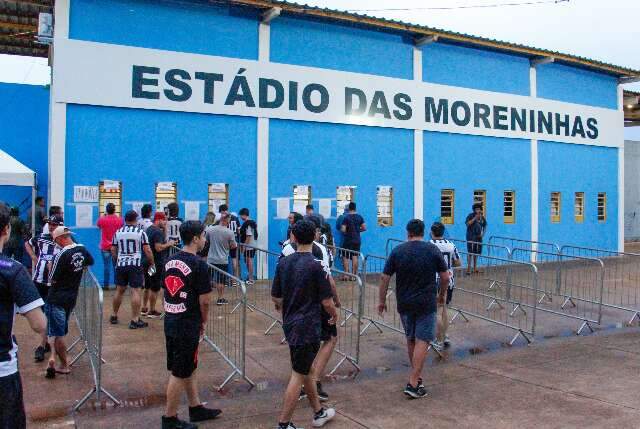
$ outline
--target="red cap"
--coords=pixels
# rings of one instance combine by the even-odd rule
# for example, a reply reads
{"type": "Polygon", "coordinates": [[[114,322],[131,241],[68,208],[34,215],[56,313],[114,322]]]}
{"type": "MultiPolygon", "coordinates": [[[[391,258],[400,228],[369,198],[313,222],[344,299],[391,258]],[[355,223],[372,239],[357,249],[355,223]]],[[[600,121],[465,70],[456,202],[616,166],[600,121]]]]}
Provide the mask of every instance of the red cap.
{"type": "Polygon", "coordinates": [[[156,212],[154,216],[154,222],[160,220],[166,220],[166,217],[164,213],[162,212],[156,212]]]}

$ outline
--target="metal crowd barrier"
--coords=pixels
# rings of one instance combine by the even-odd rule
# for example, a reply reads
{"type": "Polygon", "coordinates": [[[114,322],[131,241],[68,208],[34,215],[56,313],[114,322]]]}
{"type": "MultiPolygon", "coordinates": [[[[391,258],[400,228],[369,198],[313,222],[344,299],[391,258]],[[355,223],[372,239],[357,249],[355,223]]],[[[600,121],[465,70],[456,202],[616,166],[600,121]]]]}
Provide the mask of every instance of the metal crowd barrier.
{"type": "Polygon", "coordinates": [[[358,261],[358,267],[353,274],[359,274],[362,266],[364,262],[364,257],[362,253],[347,249],[335,246],[326,246],[327,248],[332,254],[334,258],[334,266],[340,266],[344,269],[342,271],[349,273],[351,271],[347,269],[349,267],[345,267],[343,259],[345,258],[352,262],[353,257],[357,257],[358,261]]]}
{"type": "Polygon", "coordinates": [[[512,260],[517,261],[536,261],[532,263],[538,268],[539,292],[543,292],[538,296],[539,311],[583,321],[575,333],[580,334],[585,327],[594,332],[590,324],[600,324],[602,315],[602,297],[604,281],[604,265],[602,261],[596,258],[563,255],[558,253],[545,252],[528,249],[514,248],[512,252],[512,260]],[[555,302],[554,297],[560,298],[562,302],[555,302]]]}
{"type": "Polygon", "coordinates": [[[550,253],[560,254],[560,249],[558,245],[554,243],[528,240],[510,237],[498,236],[490,236],[488,242],[491,245],[502,245],[507,247],[512,250],[518,248],[550,253]]]}
{"type": "MultiPolygon", "coordinates": [[[[468,244],[474,244],[482,246],[482,249],[486,249],[488,256],[505,259],[510,259],[511,254],[511,250],[508,246],[504,245],[488,243],[470,241],[454,238],[447,238],[445,239],[455,244],[458,250],[468,251],[468,244]]],[[[391,238],[387,240],[385,247],[385,254],[388,256],[395,245],[405,242],[406,240],[391,238]]],[[[429,240],[426,237],[425,240],[429,240]]]]}
{"type": "Polygon", "coordinates": [[[640,254],[594,248],[574,246],[562,246],[561,253],[569,257],[577,256],[594,258],[598,258],[603,262],[605,271],[602,303],[604,307],[633,313],[627,324],[632,325],[636,319],[640,322],[640,254]]]}
{"type": "Polygon", "coordinates": [[[342,357],[329,373],[331,376],[346,362],[350,363],[355,369],[354,377],[361,371],[360,364],[360,330],[362,309],[363,287],[363,282],[360,276],[333,268],[331,269],[336,285],[337,294],[341,305],[339,309],[340,319],[337,326],[338,333],[335,353],[342,357]]]}
{"type": "Polygon", "coordinates": [[[393,238],[389,238],[386,243],[385,248],[385,255],[388,257],[392,249],[399,244],[403,243],[407,240],[393,238]]]}
{"type": "Polygon", "coordinates": [[[508,344],[513,344],[520,336],[529,344],[535,334],[538,287],[538,271],[535,266],[527,262],[516,262],[511,260],[482,255],[477,255],[479,272],[465,276],[467,251],[460,251],[462,266],[454,268],[454,286],[452,302],[448,307],[456,313],[451,320],[452,323],[459,315],[467,322],[469,316],[502,326],[517,331],[508,344]]]}
{"type": "Polygon", "coordinates": [[[71,367],[84,355],[88,356],[93,378],[93,387],[78,402],[72,410],[76,411],[83,405],[95,394],[98,403],[103,392],[117,407],[122,404],[102,386],[102,366],[105,362],[102,356],[102,348],[103,332],[102,328],[103,318],[103,292],[93,273],[86,268],[82,276],[76,305],[74,313],[79,331],[79,337],[68,347],[69,352],[79,344],[83,349],[70,362],[71,367]]]}

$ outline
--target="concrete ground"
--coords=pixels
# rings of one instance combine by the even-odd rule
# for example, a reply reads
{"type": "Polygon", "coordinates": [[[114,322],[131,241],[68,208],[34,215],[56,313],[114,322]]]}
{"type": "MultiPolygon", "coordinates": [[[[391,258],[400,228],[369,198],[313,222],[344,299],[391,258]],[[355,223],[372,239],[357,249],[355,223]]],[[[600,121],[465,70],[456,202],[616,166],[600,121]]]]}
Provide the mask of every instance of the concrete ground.
{"type": "MultiPolygon", "coordinates": [[[[425,372],[425,382],[430,392],[429,398],[411,401],[402,394],[407,372],[406,354],[402,336],[387,330],[382,334],[371,328],[361,340],[361,373],[354,379],[354,368],[346,363],[324,384],[339,415],[329,428],[462,427],[522,428],[545,427],[640,427],[640,378],[640,328],[602,329],[589,336],[556,336],[550,339],[538,338],[531,346],[506,347],[505,342],[513,331],[473,320],[469,323],[456,322],[450,330],[454,344],[441,361],[431,354],[425,372]]],[[[149,329],[132,331],[126,328],[127,303],[121,309],[121,325],[105,325],[103,386],[122,401],[122,406],[115,408],[103,398],[99,404],[92,400],[74,415],[69,412],[72,406],[93,385],[87,358],[81,359],[71,375],[48,380],[43,377],[43,365],[32,362],[32,351],[36,341],[22,318],[18,319],[16,334],[21,347],[20,359],[30,428],[113,428],[158,427],[163,410],[166,377],[162,320],[151,320],[149,329]]],[[[281,344],[279,327],[270,335],[262,334],[271,322],[265,317],[255,312],[248,315],[247,373],[258,386],[249,391],[245,382],[235,379],[221,393],[215,389],[229,373],[229,366],[208,347],[201,347],[199,377],[203,400],[224,410],[222,418],[200,427],[223,428],[249,427],[258,428],[275,427],[289,368],[287,347],[281,344]]],[[[301,402],[294,421],[299,426],[310,427],[310,408],[301,402]]],[[[340,331],[347,339],[356,329],[349,323],[340,331]]],[[[105,319],[109,316],[110,297],[105,297],[105,319]]],[[[232,338],[225,338],[228,348],[233,346],[232,338]]]]}

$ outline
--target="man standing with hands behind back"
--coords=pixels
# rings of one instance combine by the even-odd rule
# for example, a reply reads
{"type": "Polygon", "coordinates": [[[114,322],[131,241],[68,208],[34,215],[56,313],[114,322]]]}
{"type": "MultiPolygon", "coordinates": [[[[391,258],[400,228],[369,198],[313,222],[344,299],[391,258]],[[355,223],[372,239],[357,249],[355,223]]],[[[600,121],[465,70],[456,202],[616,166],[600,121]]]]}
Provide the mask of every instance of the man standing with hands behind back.
{"type": "Polygon", "coordinates": [[[482,203],[474,203],[472,207],[473,212],[468,215],[465,222],[467,227],[466,236],[468,254],[467,261],[467,275],[471,275],[473,265],[473,272],[477,274],[477,258],[482,252],[482,240],[487,227],[487,221],[483,214],[483,207],[482,203]]]}

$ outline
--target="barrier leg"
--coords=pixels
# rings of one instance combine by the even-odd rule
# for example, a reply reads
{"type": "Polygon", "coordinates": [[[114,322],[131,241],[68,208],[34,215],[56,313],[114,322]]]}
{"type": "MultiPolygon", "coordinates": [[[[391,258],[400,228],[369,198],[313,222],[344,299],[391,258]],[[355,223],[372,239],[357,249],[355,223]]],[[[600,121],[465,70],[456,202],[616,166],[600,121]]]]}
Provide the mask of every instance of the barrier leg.
{"type": "Polygon", "coordinates": [[[273,328],[280,322],[276,320],[270,325],[264,333],[264,335],[268,335],[273,328]]]}
{"type": "Polygon", "coordinates": [[[563,309],[564,309],[567,304],[570,303],[571,303],[572,307],[576,307],[576,305],[572,298],[573,297],[567,297],[563,303],[560,308],[563,309]]]}
{"type": "Polygon", "coordinates": [[[100,389],[102,393],[104,393],[116,406],[120,406],[121,404],[121,402],[115,398],[116,397],[102,387],[100,389]]]}
{"type": "Polygon", "coordinates": [[[96,390],[95,385],[84,397],[80,399],[78,403],[73,407],[73,411],[75,412],[76,411],[85,404],[94,393],[96,393],[96,390]]]}
{"type": "Polygon", "coordinates": [[[368,322],[362,330],[361,330],[359,335],[361,335],[362,336],[370,326],[374,326],[379,332],[381,334],[383,333],[382,329],[378,326],[378,324],[372,320],[368,320],[368,322]]]}
{"type": "Polygon", "coordinates": [[[592,334],[594,331],[589,322],[585,320],[576,332],[576,335],[581,335],[581,334],[585,327],[587,327],[590,331],[592,334]]]}
{"type": "Polygon", "coordinates": [[[216,390],[221,391],[236,375],[240,375],[240,373],[239,371],[234,369],[232,373],[225,379],[221,385],[216,388],[216,390]]]}
{"type": "Polygon", "coordinates": [[[501,310],[505,308],[504,307],[500,302],[495,299],[493,299],[488,306],[487,305],[486,311],[490,311],[493,307],[495,305],[497,305],[501,310]]]}
{"type": "Polygon", "coordinates": [[[519,310],[525,315],[527,314],[523,307],[519,304],[516,304],[513,309],[509,314],[510,317],[514,317],[515,312],[518,310],[519,310]]]}
{"type": "Polygon", "coordinates": [[[77,338],[68,346],[66,351],[69,352],[78,344],[79,344],[81,340],[81,336],[80,336],[77,338]]]}
{"type": "Polygon", "coordinates": [[[553,302],[552,296],[550,295],[546,292],[542,292],[542,295],[538,301],[538,304],[541,304],[545,299],[545,297],[548,301],[549,302],[553,302]]]}
{"type": "Polygon", "coordinates": [[[354,313],[352,312],[350,312],[348,316],[341,322],[340,327],[344,327],[348,320],[352,317],[353,317],[354,313]]]}
{"type": "Polygon", "coordinates": [[[511,340],[509,343],[510,346],[512,346],[519,337],[520,337],[524,338],[527,344],[531,344],[532,341],[523,331],[519,330],[511,340]]]}
{"type": "Polygon", "coordinates": [[[84,354],[88,352],[88,348],[86,346],[83,350],[70,361],[69,366],[73,366],[84,354]]]}
{"type": "Polygon", "coordinates": [[[639,325],[640,323],[640,314],[639,312],[635,312],[632,317],[629,321],[628,324],[631,325],[634,323],[635,319],[638,319],[639,325]]]}
{"type": "Polygon", "coordinates": [[[465,322],[469,323],[469,319],[459,310],[456,310],[456,314],[452,317],[449,323],[451,324],[455,321],[458,316],[462,316],[465,322]]]}

